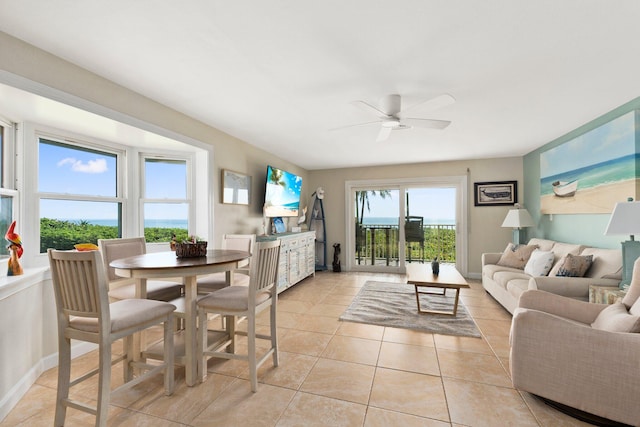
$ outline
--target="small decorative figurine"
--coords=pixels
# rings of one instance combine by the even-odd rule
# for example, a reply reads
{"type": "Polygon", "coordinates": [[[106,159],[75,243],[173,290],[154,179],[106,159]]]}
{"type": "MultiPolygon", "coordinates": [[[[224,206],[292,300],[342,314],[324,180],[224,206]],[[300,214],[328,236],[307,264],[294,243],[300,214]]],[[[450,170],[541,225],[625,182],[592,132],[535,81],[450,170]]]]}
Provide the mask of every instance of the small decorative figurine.
{"type": "Polygon", "coordinates": [[[23,253],[23,249],[21,239],[19,235],[14,230],[16,225],[16,221],[13,221],[10,226],[5,235],[5,239],[10,243],[8,248],[10,252],[10,257],[8,263],[8,276],[22,275],[24,272],[19,260],[23,253]]]}
{"type": "Polygon", "coordinates": [[[341,266],[340,262],[339,255],[341,252],[340,244],[336,242],[333,246],[334,248],[333,267],[333,271],[336,272],[341,272],[341,266]]]}
{"type": "Polygon", "coordinates": [[[431,264],[432,270],[433,275],[439,275],[439,266],[438,257],[436,256],[432,262],[431,264]]]}
{"type": "Polygon", "coordinates": [[[305,206],[302,210],[302,214],[298,219],[297,224],[300,225],[306,222],[306,217],[307,207],[305,206]]]}

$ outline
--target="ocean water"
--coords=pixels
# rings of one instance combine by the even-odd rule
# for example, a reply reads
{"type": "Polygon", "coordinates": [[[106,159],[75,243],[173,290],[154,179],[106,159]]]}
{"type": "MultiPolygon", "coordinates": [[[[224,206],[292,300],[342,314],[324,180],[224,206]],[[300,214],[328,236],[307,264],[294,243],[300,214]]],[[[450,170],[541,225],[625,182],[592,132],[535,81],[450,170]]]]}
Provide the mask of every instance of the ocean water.
{"type": "MultiPolygon", "coordinates": [[[[156,220],[145,220],[144,228],[173,228],[188,229],[187,222],[186,220],[174,219],[160,219],[156,220]]],[[[105,219],[87,219],[86,221],[91,224],[95,225],[110,226],[117,226],[117,220],[105,219]]],[[[72,219],[68,219],[68,221],[75,222],[79,222],[82,220],[72,219]]]]}
{"type": "MultiPolygon", "coordinates": [[[[365,217],[363,220],[363,224],[368,225],[398,225],[398,218],[390,217],[365,217]]],[[[455,219],[439,219],[425,218],[423,222],[424,225],[430,224],[441,225],[455,225],[455,219]]]]}
{"type": "Polygon", "coordinates": [[[637,153],[578,169],[565,172],[551,176],[541,178],[541,195],[549,195],[553,194],[553,190],[552,183],[556,181],[570,182],[579,179],[578,190],[595,187],[599,185],[608,184],[634,179],[636,172],[636,162],[640,161],[640,153],[637,153]]]}

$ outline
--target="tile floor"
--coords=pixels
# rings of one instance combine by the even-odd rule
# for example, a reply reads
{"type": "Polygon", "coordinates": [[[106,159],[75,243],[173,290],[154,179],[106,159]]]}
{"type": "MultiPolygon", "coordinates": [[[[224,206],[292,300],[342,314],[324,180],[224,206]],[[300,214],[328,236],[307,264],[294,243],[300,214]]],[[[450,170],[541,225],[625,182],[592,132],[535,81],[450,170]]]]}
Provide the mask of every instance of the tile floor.
{"type": "MultiPolygon", "coordinates": [[[[339,321],[338,318],[367,280],[404,281],[401,275],[321,272],[280,294],[278,312],[280,367],[273,368],[270,358],[259,371],[259,390],[254,394],[250,392],[247,365],[239,361],[209,360],[207,381],[195,387],[185,387],[183,370],[177,367],[177,386],[173,396],[164,397],[161,377],[139,385],[119,395],[111,402],[109,420],[110,426],[321,426],[422,426],[433,427],[458,426],[588,426],[550,408],[531,395],[512,389],[508,370],[510,314],[485,293],[478,281],[471,281],[471,289],[462,290],[461,300],[475,320],[483,335],[481,339],[440,335],[339,321]]],[[[17,426],[52,426],[58,369],[54,368],[44,373],[7,417],[0,423],[0,427],[17,426]]],[[[91,426],[95,422],[93,417],[69,408],[66,426],[91,426]]],[[[75,359],[73,371],[78,374],[97,366],[96,352],[75,359]]],[[[90,380],[88,384],[75,392],[74,396],[89,399],[95,396],[98,381],[90,380]]],[[[112,384],[121,383],[121,368],[114,367],[112,384]]],[[[260,316],[261,327],[266,328],[268,317],[260,316]]]]}

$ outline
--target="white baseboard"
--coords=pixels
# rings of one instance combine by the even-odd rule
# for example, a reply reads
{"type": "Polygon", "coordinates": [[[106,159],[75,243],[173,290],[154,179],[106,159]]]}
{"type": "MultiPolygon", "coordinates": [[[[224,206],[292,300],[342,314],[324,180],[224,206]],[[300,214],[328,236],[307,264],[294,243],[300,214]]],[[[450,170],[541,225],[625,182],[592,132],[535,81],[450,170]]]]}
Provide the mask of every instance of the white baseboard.
{"type": "MultiPolygon", "coordinates": [[[[42,359],[25,374],[9,391],[0,401],[0,422],[4,419],[26,393],[43,372],[58,365],[58,354],[55,353],[42,359]]],[[[97,345],[90,343],[80,342],[72,347],[72,359],[97,349],[97,345]]]]}

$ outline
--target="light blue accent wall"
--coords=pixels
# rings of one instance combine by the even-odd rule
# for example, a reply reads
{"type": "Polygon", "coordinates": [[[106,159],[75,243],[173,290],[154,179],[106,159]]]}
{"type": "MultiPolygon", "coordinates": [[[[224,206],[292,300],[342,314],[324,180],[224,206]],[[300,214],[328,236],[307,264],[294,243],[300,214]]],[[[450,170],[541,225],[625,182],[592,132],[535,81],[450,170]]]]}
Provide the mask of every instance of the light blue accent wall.
{"type": "MultiPolygon", "coordinates": [[[[524,203],[537,225],[526,229],[526,239],[537,237],[550,239],[570,243],[576,243],[605,248],[620,248],[620,242],[629,239],[624,236],[605,236],[604,233],[611,214],[550,214],[541,215],[540,210],[540,157],[541,153],[575,138],[612,120],[630,111],[640,110],[640,96],[629,102],[566,134],[525,155],[523,159],[524,203]]],[[[636,152],[640,152],[640,113],[636,111],[635,116],[636,152]]],[[[639,164],[636,168],[636,178],[640,178],[639,164]]],[[[629,197],[635,197],[631,193],[629,197]]]]}

